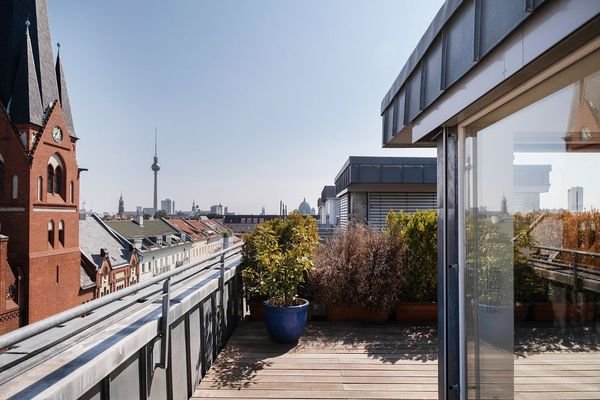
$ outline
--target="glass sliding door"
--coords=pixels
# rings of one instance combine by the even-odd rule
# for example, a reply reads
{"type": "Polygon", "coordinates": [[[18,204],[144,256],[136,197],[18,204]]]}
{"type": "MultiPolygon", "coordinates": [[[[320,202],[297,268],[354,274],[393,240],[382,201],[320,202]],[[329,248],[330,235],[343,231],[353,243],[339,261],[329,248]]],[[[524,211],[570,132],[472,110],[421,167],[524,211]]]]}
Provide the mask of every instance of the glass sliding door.
{"type": "Polygon", "coordinates": [[[485,115],[465,128],[461,138],[462,199],[463,309],[464,322],[463,337],[465,398],[477,399],[551,399],[600,398],[600,201],[600,54],[596,51],[485,115]]]}

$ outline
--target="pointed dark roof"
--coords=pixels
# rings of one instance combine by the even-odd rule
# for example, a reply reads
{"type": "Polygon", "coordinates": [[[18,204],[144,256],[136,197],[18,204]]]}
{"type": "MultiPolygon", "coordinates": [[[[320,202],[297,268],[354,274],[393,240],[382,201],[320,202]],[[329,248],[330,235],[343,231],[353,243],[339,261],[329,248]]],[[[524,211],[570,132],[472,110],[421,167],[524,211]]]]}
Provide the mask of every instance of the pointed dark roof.
{"type": "Polygon", "coordinates": [[[0,100],[6,109],[13,94],[14,83],[21,60],[21,50],[24,45],[23,27],[27,19],[32,23],[29,30],[32,51],[35,68],[38,79],[38,84],[43,110],[47,109],[55,100],[59,99],[58,88],[51,41],[46,0],[0,0],[0,100]]]}
{"type": "Polygon", "coordinates": [[[11,98],[9,99],[8,110],[10,116],[13,123],[23,123],[30,122],[38,125],[42,125],[43,115],[42,105],[38,82],[29,32],[29,27],[25,27],[25,39],[15,79],[11,98]]]}
{"type": "Polygon", "coordinates": [[[63,112],[64,117],[71,136],[76,137],[73,121],[70,103],[68,94],[64,72],[60,55],[60,45],[59,43],[58,48],[56,64],[56,73],[58,88],[59,98],[63,112]]]}

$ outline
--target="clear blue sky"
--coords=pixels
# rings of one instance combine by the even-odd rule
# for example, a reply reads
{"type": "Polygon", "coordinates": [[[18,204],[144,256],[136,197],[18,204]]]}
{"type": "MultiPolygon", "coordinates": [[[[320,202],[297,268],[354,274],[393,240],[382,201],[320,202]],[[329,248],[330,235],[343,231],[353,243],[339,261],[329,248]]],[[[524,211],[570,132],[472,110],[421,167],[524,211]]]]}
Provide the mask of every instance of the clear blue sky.
{"type": "Polygon", "coordinates": [[[159,131],[159,199],[174,198],[177,209],[189,210],[194,199],[203,209],[220,202],[239,213],[258,213],[264,204],[269,214],[278,212],[279,199],[287,203],[290,211],[298,206],[304,196],[314,208],[323,185],[330,184],[349,155],[433,155],[431,150],[381,149],[380,102],[443,1],[357,0],[297,1],[103,0],[69,1],[49,0],[49,8],[53,42],[60,42],[76,130],[81,139],[78,145],[78,162],[90,171],[82,174],[81,201],[96,211],[116,211],[119,195],[122,191],[127,209],[152,205],[152,164],[154,127],[159,131]]]}

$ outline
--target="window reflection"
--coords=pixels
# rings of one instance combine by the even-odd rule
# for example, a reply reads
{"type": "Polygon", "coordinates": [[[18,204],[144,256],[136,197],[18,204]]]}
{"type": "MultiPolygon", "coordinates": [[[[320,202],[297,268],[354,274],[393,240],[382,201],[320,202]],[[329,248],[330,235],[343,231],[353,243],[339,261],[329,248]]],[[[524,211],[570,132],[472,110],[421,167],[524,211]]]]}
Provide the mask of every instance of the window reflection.
{"type": "MultiPolygon", "coordinates": [[[[472,128],[465,142],[464,188],[465,218],[465,291],[467,378],[469,398],[523,398],[535,383],[544,382],[549,386],[539,386],[539,391],[561,393],[560,384],[580,376],[588,376],[586,364],[600,365],[599,321],[600,305],[600,188],[597,171],[600,165],[600,72],[595,72],[512,114],[472,128]],[[578,362],[573,362],[572,353],[577,353],[578,362]]],[[[586,386],[588,398],[600,398],[600,374],[586,386]]]]}

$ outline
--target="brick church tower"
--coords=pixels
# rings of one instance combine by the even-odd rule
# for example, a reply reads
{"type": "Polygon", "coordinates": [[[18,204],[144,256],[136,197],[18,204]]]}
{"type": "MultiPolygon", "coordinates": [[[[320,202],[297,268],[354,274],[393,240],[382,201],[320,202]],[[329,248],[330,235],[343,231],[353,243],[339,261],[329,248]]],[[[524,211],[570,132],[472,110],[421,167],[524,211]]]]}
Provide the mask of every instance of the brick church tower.
{"type": "Polygon", "coordinates": [[[54,59],[48,19],[46,0],[0,0],[0,234],[8,237],[8,262],[14,275],[20,278],[18,298],[22,312],[22,324],[34,322],[89,300],[80,294],[80,274],[81,264],[79,244],[79,174],[76,156],[77,138],[75,134],[65,79],[59,52],[54,59]]]}

